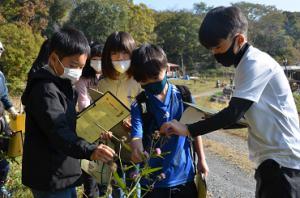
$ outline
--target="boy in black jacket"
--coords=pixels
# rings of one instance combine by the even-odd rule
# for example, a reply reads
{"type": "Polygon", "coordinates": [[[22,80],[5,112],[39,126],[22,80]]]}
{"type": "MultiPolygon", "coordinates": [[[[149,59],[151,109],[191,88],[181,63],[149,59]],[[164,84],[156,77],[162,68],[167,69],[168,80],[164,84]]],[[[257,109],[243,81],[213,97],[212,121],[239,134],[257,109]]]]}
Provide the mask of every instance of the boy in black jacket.
{"type": "Polygon", "coordinates": [[[73,84],[78,80],[81,75],[82,69],[89,54],[90,50],[87,40],[82,32],[71,28],[63,28],[52,36],[50,43],[50,54],[48,64],[33,74],[28,81],[26,89],[22,97],[22,102],[25,106],[26,118],[26,131],[22,167],[22,180],[23,184],[31,188],[35,198],[45,198],[49,197],[54,198],[71,198],[76,197],[75,186],[79,184],[79,179],[81,175],[81,171],[79,159],[100,160],[107,162],[113,159],[114,151],[110,148],[102,144],[98,145],[91,144],[80,138],[76,134],[76,112],[75,108],[77,97],[73,89],[73,84]]]}

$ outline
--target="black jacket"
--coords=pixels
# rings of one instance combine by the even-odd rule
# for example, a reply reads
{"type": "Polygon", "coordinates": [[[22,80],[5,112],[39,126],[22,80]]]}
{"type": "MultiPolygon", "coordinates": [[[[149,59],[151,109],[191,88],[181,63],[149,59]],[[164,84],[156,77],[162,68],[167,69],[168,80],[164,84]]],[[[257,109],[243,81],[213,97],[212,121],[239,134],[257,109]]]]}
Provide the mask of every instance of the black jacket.
{"type": "Polygon", "coordinates": [[[22,166],[22,181],[24,185],[37,190],[52,191],[58,190],[78,185],[81,172],[80,163],[79,159],[89,159],[96,145],[90,144],[77,136],[75,131],[76,127],[76,113],[75,109],[76,101],[76,95],[69,80],[60,78],[54,75],[47,70],[42,68],[31,76],[28,81],[26,89],[22,96],[22,102],[25,106],[26,118],[26,128],[22,166]]]}

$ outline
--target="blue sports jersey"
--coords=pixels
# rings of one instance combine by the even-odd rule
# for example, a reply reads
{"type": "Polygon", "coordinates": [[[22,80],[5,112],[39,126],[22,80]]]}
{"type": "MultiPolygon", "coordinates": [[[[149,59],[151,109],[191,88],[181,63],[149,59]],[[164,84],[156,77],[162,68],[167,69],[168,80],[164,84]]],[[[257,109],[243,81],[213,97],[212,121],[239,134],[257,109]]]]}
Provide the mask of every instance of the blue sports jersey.
{"type": "MultiPolygon", "coordinates": [[[[162,146],[161,151],[164,152],[171,152],[165,156],[164,155],[164,159],[160,158],[152,158],[149,163],[151,167],[162,167],[162,170],[155,173],[150,177],[154,178],[162,172],[166,175],[165,179],[155,184],[155,187],[170,187],[186,183],[191,181],[194,179],[194,175],[193,160],[191,156],[190,144],[190,140],[186,137],[182,136],[177,136],[173,135],[170,139],[167,139],[165,144],[162,146]]],[[[147,97],[147,108],[151,113],[153,120],[156,124],[158,128],[165,122],[173,120],[173,119],[180,120],[182,114],[184,110],[184,106],[182,102],[181,94],[177,88],[173,85],[169,83],[169,87],[164,102],[162,102],[153,95],[151,93],[145,92],[147,97]]],[[[132,138],[145,138],[143,133],[142,120],[142,115],[138,103],[135,101],[131,106],[131,117],[132,129],[131,134],[132,138]]],[[[142,180],[140,184],[144,185],[150,184],[146,180],[142,180]]],[[[148,126],[152,129],[150,133],[154,133],[154,126],[148,126]]],[[[148,145],[150,145],[148,141],[148,145]]]]}

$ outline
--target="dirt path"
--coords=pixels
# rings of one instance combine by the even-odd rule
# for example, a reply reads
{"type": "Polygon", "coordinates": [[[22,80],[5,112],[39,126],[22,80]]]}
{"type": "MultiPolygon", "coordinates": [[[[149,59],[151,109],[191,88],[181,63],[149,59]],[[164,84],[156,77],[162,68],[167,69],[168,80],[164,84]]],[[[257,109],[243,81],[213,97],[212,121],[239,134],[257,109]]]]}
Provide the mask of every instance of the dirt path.
{"type": "Polygon", "coordinates": [[[203,138],[204,144],[207,145],[205,142],[209,141],[211,144],[205,148],[206,155],[208,164],[210,169],[210,173],[207,179],[208,186],[208,190],[211,197],[224,198],[234,198],[238,197],[245,198],[250,198],[255,197],[255,181],[253,177],[254,171],[251,167],[252,167],[252,163],[246,159],[248,154],[246,141],[238,137],[235,137],[226,133],[218,131],[210,134],[205,135],[203,138]],[[241,161],[245,164],[240,164],[239,161],[241,161]]]}

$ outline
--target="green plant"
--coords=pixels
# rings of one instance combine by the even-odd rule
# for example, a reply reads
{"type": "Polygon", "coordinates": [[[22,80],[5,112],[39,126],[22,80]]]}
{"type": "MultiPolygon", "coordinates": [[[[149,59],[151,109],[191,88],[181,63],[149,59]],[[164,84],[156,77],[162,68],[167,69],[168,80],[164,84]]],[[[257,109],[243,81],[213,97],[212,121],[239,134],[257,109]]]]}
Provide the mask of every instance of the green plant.
{"type": "Polygon", "coordinates": [[[120,163],[120,167],[123,175],[127,171],[132,168],[135,168],[136,172],[131,175],[130,178],[125,179],[131,181],[131,185],[128,187],[125,182],[122,178],[117,172],[117,167],[116,163],[111,162],[110,165],[112,169],[113,173],[113,178],[115,182],[116,186],[120,187],[124,193],[127,198],[131,197],[136,198],[138,194],[138,190],[142,190],[146,193],[142,194],[142,198],[150,191],[153,189],[155,184],[161,180],[165,179],[165,174],[163,173],[160,174],[153,179],[151,176],[154,173],[161,170],[163,167],[152,167],[148,164],[151,158],[163,158],[171,152],[167,152],[161,153],[160,147],[161,149],[168,140],[164,137],[160,136],[159,131],[155,131],[152,136],[151,145],[149,149],[148,147],[148,152],[141,153],[143,161],[143,166],[139,168],[137,164],[132,162],[132,166],[124,166],[121,157],[120,158],[121,149],[125,149],[131,152],[131,148],[126,142],[125,136],[120,139],[112,137],[116,139],[120,142],[120,147],[118,157],[117,157],[120,163]],[[150,185],[145,188],[147,189],[140,189],[139,184],[142,179],[145,179],[149,181],[150,185]]]}

